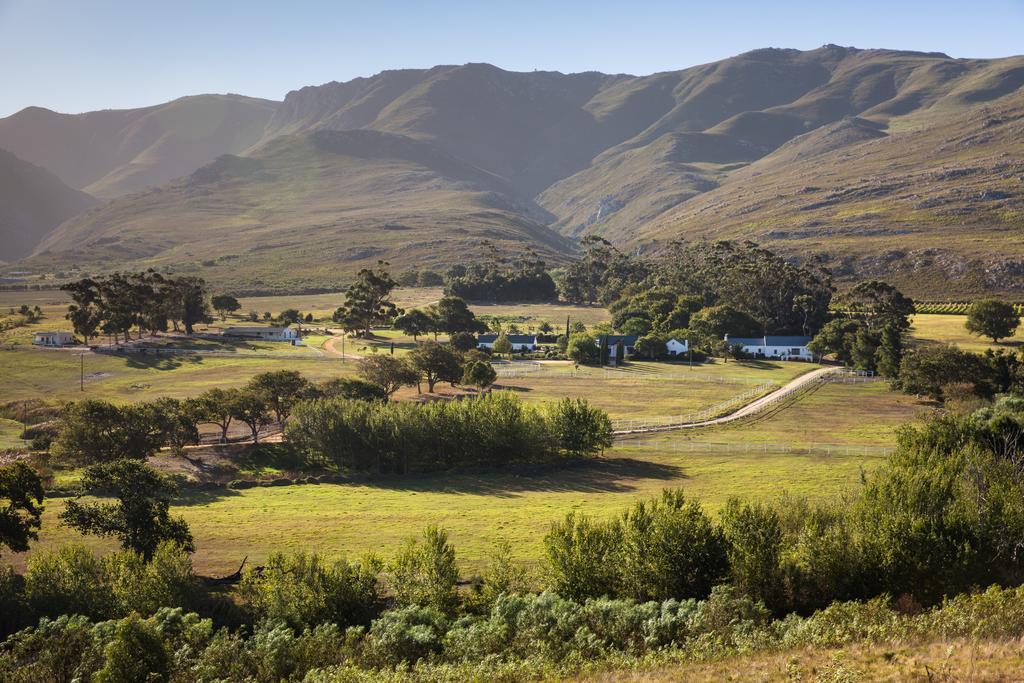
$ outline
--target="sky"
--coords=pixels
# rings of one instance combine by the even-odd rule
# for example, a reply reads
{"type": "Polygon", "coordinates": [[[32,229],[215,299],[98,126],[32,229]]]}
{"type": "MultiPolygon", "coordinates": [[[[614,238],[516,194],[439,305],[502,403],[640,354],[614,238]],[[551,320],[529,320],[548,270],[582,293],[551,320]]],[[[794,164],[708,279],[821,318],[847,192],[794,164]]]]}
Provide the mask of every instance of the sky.
{"type": "Polygon", "coordinates": [[[866,48],[892,48],[943,52],[954,57],[1000,57],[1024,53],[1024,0],[843,2],[729,1],[550,0],[538,1],[369,0],[363,2],[227,0],[0,0],[0,117],[33,105],[70,113],[99,109],[147,106],[190,94],[230,92],[278,100],[297,87],[370,75],[386,69],[483,62],[516,71],[545,70],[644,74],[701,64],[762,47],[815,48],[827,43],[866,48]]]}

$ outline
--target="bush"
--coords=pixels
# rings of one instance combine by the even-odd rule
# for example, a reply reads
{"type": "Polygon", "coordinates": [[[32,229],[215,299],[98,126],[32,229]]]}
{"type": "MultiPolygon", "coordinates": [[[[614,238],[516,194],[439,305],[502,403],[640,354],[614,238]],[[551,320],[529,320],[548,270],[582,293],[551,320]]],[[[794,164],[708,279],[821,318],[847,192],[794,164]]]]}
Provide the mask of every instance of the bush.
{"type": "Polygon", "coordinates": [[[448,622],[445,616],[434,608],[411,605],[397,610],[386,612],[372,624],[365,647],[367,663],[373,666],[394,666],[404,662],[414,662],[438,654],[442,651],[442,640],[447,630],[448,622]]]}
{"type": "Polygon", "coordinates": [[[426,528],[420,541],[411,538],[396,558],[391,568],[393,592],[400,604],[429,606],[444,614],[454,615],[460,603],[457,588],[459,577],[455,561],[455,550],[448,540],[447,533],[442,529],[431,526],[426,528]]]}
{"type": "Polygon", "coordinates": [[[379,562],[372,558],[352,563],[342,560],[328,562],[317,554],[298,553],[293,555],[274,553],[269,557],[261,572],[250,571],[245,574],[239,593],[246,601],[255,618],[260,621],[280,621],[297,630],[311,628],[322,623],[331,623],[343,628],[356,625],[368,625],[380,608],[381,601],[376,576],[380,569],[379,562]]]}
{"type": "Polygon", "coordinates": [[[548,407],[547,417],[553,433],[558,435],[558,447],[566,454],[572,456],[583,456],[601,453],[613,444],[613,433],[611,421],[606,412],[591,406],[584,399],[563,398],[548,407]]]}
{"type": "Polygon", "coordinates": [[[666,490],[659,499],[638,502],[622,516],[619,557],[620,579],[619,595],[639,600],[656,600],[706,597],[714,586],[728,574],[725,540],[697,502],[686,502],[681,490],[666,490]]]}
{"type": "Polygon", "coordinates": [[[618,555],[620,545],[621,529],[617,521],[607,523],[595,522],[588,517],[570,512],[563,521],[554,523],[544,540],[552,590],[562,595],[579,601],[586,598],[614,595],[619,586],[618,555]]]}

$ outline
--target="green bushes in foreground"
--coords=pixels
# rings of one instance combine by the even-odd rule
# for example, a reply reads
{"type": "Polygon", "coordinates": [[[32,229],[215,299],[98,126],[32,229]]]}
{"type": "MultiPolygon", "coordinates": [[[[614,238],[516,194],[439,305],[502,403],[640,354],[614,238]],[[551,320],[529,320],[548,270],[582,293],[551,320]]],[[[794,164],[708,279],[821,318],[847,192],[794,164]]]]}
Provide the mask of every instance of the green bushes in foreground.
{"type": "Polygon", "coordinates": [[[346,470],[385,473],[440,470],[468,466],[501,466],[509,464],[546,462],[561,456],[593,456],[611,444],[612,433],[610,420],[604,412],[591,407],[583,400],[565,399],[546,406],[529,406],[505,391],[488,395],[461,401],[437,401],[425,404],[364,402],[342,399],[321,399],[304,402],[297,406],[286,428],[286,441],[302,451],[312,461],[320,465],[331,465],[346,470]]]}
{"type": "Polygon", "coordinates": [[[948,600],[936,608],[911,615],[892,610],[887,600],[837,603],[808,617],[793,616],[773,621],[761,605],[725,586],[716,588],[706,600],[643,602],[602,598],[576,602],[548,592],[537,595],[502,595],[486,614],[450,619],[434,608],[411,606],[383,613],[368,629],[324,624],[299,630],[279,621],[265,620],[248,633],[217,629],[212,621],[179,609],[163,608],[147,618],[134,614],[113,621],[95,622],[83,616],[62,616],[11,636],[0,651],[0,679],[14,683],[43,680],[158,681],[305,681],[309,682],[394,681],[535,680],[617,668],[641,669],[714,658],[808,647],[844,647],[855,643],[874,644],[960,638],[1015,639],[1024,635],[1024,588],[989,590],[948,600]]]}

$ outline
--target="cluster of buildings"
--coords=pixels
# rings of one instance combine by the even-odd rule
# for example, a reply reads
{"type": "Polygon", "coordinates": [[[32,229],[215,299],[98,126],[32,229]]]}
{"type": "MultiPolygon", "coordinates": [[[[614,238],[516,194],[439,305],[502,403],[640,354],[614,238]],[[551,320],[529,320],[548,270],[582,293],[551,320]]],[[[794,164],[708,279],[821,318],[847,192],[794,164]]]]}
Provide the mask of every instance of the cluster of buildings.
{"type": "MultiPolygon", "coordinates": [[[[816,356],[806,347],[812,339],[808,336],[765,336],[757,338],[742,338],[725,335],[724,341],[733,346],[740,346],[744,355],[753,358],[814,361],[816,356]]],[[[608,349],[609,359],[616,362],[622,360],[617,355],[621,347],[624,358],[634,356],[638,335],[602,335],[595,341],[599,347],[604,346],[608,349]]],[[[514,353],[536,351],[540,346],[537,335],[514,334],[507,335],[514,353]]],[[[666,355],[672,357],[687,354],[690,349],[689,341],[672,338],[666,342],[666,355]]],[[[485,334],[478,337],[478,348],[492,350],[498,334],[485,334]]]]}

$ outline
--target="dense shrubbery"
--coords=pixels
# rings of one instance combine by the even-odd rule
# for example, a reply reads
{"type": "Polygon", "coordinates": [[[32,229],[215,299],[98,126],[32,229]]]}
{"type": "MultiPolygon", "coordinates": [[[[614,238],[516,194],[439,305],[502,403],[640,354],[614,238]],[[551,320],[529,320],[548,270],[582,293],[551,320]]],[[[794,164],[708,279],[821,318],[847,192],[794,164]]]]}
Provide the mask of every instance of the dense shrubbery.
{"type": "Polygon", "coordinates": [[[470,400],[448,402],[438,401],[423,405],[408,403],[373,403],[340,399],[313,400],[298,405],[286,430],[287,441],[305,453],[316,464],[336,466],[348,470],[384,473],[437,470],[460,466],[503,465],[513,463],[544,462],[561,455],[595,455],[610,443],[611,424],[606,414],[588,407],[585,402],[566,399],[550,406],[538,407],[525,404],[511,394],[499,392],[470,400]]]}
{"type": "Polygon", "coordinates": [[[445,290],[447,294],[475,301],[551,301],[557,299],[557,288],[546,268],[546,263],[531,251],[525,257],[506,262],[492,250],[485,260],[465,266],[459,265],[449,268],[445,275],[445,290]]]}

